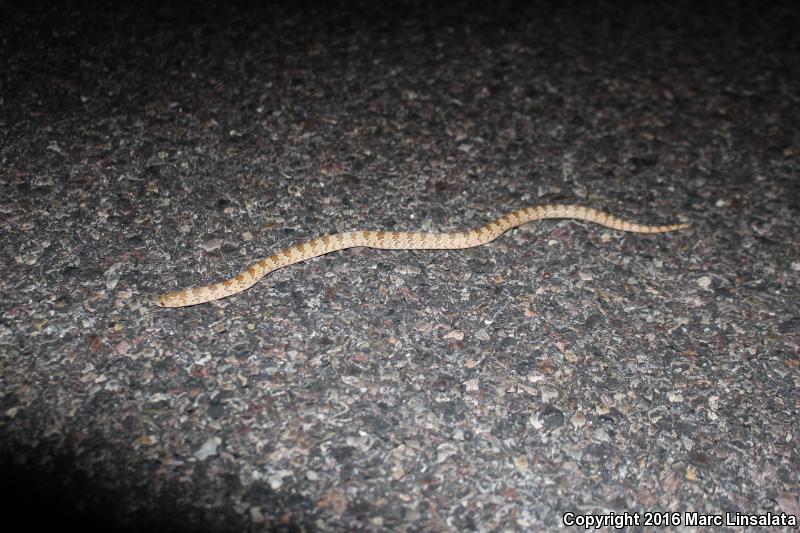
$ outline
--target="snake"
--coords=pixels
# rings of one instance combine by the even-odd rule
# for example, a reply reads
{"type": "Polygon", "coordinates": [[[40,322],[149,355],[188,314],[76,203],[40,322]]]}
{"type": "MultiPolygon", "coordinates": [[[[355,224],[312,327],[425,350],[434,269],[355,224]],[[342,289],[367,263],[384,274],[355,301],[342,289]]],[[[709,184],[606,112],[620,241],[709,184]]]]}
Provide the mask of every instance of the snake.
{"type": "Polygon", "coordinates": [[[480,227],[463,231],[436,233],[396,231],[356,231],[332,234],[319,237],[307,242],[296,244],[254,263],[234,277],[220,282],[161,294],[154,298],[155,305],[168,308],[192,306],[229,297],[247,290],[268,274],[282,268],[333,252],[355,247],[382,249],[419,250],[464,249],[488,244],[509,230],[535,220],[554,219],[573,219],[591,222],[613,229],[629,232],[648,234],[670,232],[689,228],[692,224],[682,223],[663,225],[645,225],[625,220],[596,209],[575,205],[550,205],[529,206],[504,215],[480,227]]]}

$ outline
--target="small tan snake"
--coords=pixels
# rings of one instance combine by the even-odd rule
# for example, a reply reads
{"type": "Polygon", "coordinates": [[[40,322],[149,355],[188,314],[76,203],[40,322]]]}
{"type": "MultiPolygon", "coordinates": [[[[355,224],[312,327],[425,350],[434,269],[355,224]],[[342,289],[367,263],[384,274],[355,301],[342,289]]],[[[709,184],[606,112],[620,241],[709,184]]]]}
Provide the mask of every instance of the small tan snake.
{"type": "Polygon", "coordinates": [[[480,227],[460,232],[434,233],[384,231],[356,231],[323,236],[285,249],[253,264],[233,278],[214,284],[161,294],[155,298],[155,304],[161,307],[184,307],[221,299],[239,293],[251,287],[267,274],[289,265],[332,252],[353,247],[366,247],[380,249],[460,249],[478,246],[491,242],[508,230],[534,220],[570,218],[592,222],[617,230],[640,233],[663,233],[688,228],[691,224],[679,224],[650,226],[626,221],[606,213],[590,208],[572,205],[540,205],[517,210],[480,227]]]}

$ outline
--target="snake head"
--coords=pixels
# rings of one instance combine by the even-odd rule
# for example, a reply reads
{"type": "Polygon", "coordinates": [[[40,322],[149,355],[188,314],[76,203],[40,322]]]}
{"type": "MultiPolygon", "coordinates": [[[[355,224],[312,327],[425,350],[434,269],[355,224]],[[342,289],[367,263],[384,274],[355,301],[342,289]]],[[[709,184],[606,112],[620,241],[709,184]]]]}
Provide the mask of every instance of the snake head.
{"type": "Polygon", "coordinates": [[[156,306],[161,307],[175,307],[175,298],[178,293],[170,292],[172,293],[167,293],[158,295],[154,297],[153,302],[156,306]]]}

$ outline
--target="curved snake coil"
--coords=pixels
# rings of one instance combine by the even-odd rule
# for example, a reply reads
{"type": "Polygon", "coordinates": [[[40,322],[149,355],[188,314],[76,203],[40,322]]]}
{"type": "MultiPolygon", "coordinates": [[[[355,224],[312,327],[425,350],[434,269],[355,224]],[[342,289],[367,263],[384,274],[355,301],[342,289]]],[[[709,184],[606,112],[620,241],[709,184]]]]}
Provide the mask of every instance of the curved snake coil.
{"type": "Polygon", "coordinates": [[[541,205],[518,210],[503,216],[481,227],[460,232],[434,233],[384,231],[356,231],[323,236],[310,241],[292,246],[252,264],[233,278],[217,283],[163,294],[155,297],[155,305],[162,307],[184,307],[221,299],[241,292],[251,287],[267,274],[289,265],[332,252],[353,247],[366,247],[380,249],[460,249],[478,246],[491,242],[508,230],[534,220],[570,218],[592,222],[617,230],[639,233],[660,233],[686,229],[690,224],[676,224],[651,226],[630,222],[592,208],[570,205],[541,205]]]}

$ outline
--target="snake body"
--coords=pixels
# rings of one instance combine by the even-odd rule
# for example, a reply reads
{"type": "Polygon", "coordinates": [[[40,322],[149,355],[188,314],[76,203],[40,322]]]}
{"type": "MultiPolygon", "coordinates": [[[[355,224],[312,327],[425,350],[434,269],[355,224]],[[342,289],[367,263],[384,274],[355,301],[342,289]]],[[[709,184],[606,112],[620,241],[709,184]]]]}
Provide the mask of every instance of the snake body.
{"type": "Polygon", "coordinates": [[[162,307],[184,307],[221,299],[241,292],[251,287],[267,274],[286,266],[336,251],[354,247],[366,247],[380,249],[463,249],[482,245],[492,242],[508,230],[534,220],[567,218],[587,221],[618,230],[639,233],[664,233],[688,228],[691,224],[646,225],[630,222],[592,208],[573,205],[541,205],[521,209],[502,216],[483,226],[460,232],[438,233],[379,231],[356,231],[323,236],[304,243],[297,244],[260,260],[230,279],[209,285],[185,289],[160,295],[155,298],[155,305],[162,307]]]}

